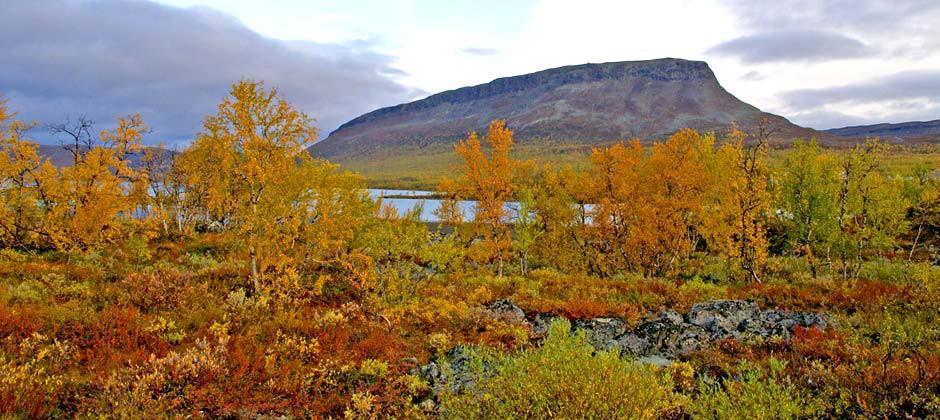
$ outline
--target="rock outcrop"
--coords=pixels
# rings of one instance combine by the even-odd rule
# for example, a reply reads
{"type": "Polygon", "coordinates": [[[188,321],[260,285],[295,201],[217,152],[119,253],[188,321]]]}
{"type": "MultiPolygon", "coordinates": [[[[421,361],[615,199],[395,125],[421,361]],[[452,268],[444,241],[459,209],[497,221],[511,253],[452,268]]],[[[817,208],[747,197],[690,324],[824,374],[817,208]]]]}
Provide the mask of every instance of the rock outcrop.
{"type": "MultiPolygon", "coordinates": [[[[624,354],[638,357],[655,356],[673,359],[701,349],[715,341],[732,338],[736,339],[754,337],[788,339],[798,327],[826,329],[830,323],[828,316],[819,313],[777,310],[761,310],[755,302],[741,300],[714,300],[696,304],[684,315],[672,310],[667,310],[631,329],[620,319],[607,317],[572,321],[572,330],[583,331],[588,342],[600,350],[619,350],[624,354]]],[[[558,315],[539,313],[527,319],[537,337],[546,334],[551,321],[558,315]]],[[[498,303],[505,311],[515,314],[518,321],[518,313],[525,313],[510,301],[502,300],[498,303]]]]}
{"type": "MultiPolygon", "coordinates": [[[[571,320],[572,330],[583,332],[587,341],[596,349],[619,351],[624,357],[633,357],[641,362],[665,365],[678,358],[703,349],[714,342],[725,339],[768,338],[789,339],[797,327],[825,329],[831,325],[827,315],[818,313],[777,310],[761,310],[755,302],[740,300],[714,300],[695,304],[686,315],[669,309],[629,330],[622,319],[611,317],[571,320]]],[[[415,372],[430,383],[432,395],[437,395],[448,385],[454,393],[472,390],[478,370],[472,369],[470,351],[465,346],[457,346],[440,358],[420,367],[415,372]]],[[[507,322],[528,324],[536,336],[545,336],[550,324],[558,315],[540,313],[527,317],[524,311],[511,301],[503,299],[485,305],[483,309],[493,317],[507,322]]]]}

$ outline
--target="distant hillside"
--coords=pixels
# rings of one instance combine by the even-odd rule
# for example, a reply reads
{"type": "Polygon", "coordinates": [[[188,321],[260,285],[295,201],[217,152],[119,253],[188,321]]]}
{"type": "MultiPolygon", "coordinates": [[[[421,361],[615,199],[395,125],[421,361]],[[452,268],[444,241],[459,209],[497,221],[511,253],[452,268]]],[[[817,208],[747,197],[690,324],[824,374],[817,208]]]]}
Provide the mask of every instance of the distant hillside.
{"type": "MultiPolygon", "coordinates": [[[[39,148],[39,154],[41,158],[48,158],[54,166],[69,166],[73,164],[73,158],[71,153],[62,146],[58,145],[53,145],[41,144],[39,148]]],[[[136,167],[140,166],[143,153],[130,155],[130,161],[132,166],[136,167]]],[[[177,152],[170,151],[171,155],[177,152]]]]}
{"type": "Polygon", "coordinates": [[[781,137],[815,137],[819,132],[794,125],[782,117],[766,113],[734,97],[721,86],[709,66],[703,62],[669,58],[657,60],[576,65],[551,69],[525,75],[497,79],[489,83],[440,93],[418,101],[380,109],[358,117],[343,125],[311,148],[313,154],[341,161],[348,160],[366,162],[372,157],[389,157],[426,148],[438,150],[440,146],[450,146],[473,130],[484,132],[489,122],[497,118],[505,118],[519,140],[533,139],[548,143],[566,142],[593,144],[637,137],[644,140],[657,140],[685,127],[703,130],[726,130],[733,121],[746,128],[753,125],[763,117],[769,118],[779,126],[781,137]]]}
{"type": "Polygon", "coordinates": [[[929,121],[919,121],[899,123],[886,123],[870,125],[854,126],[825,130],[826,133],[840,137],[855,138],[877,137],[889,139],[910,140],[926,140],[937,139],[940,135],[940,119],[929,121]]]}

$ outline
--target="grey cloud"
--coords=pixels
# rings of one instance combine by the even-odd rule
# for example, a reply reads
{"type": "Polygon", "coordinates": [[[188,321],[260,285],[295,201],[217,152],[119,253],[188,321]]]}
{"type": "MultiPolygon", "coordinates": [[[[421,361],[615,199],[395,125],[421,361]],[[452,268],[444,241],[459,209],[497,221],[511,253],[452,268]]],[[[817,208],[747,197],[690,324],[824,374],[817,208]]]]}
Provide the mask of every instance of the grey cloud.
{"type": "Polygon", "coordinates": [[[774,62],[815,62],[862,57],[874,54],[874,50],[860,41],[837,33],[831,32],[811,30],[787,30],[781,31],[760,33],[741,37],[722,43],[712,48],[708,52],[712,54],[737,57],[744,62],[752,64],[774,62]]]}
{"type": "Polygon", "coordinates": [[[885,76],[878,79],[860,83],[816,89],[804,89],[792,91],[783,94],[783,98],[792,109],[813,108],[834,103],[845,103],[858,104],[905,100],[924,99],[932,102],[940,99],[940,69],[931,71],[907,71],[885,76]]]}
{"type": "MultiPolygon", "coordinates": [[[[901,58],[918,61],[937,56],[940,44],[940,0],[778,0],[774,2],[746,0],[722,0],[745,30],[755,33],[770,31],[826,30],[845,35],[862,37],[881,59],[890,60],[901,58]]],[[[882,76],[877,80],[845,86],[797,90],[781,95],[785,105],[780,111],[796,122],[816,128],[885,122],[896,122],[917,119],[935,119],[940,117],[940,101],[938,72],[922,71],[882,76]],[[878,111],[876,115],[848,115],[831,111],[846,105],[862,104],[878,111]]]]}
{"type": "Polygon", "coordinates": [[[787,115],[795,122],[816,128],[826,128],[886,122],[899,122],[915,120],[931,120],[940,118],[940,71],[908,71],[885,76],[875,80],[846,85],[815,89],[804,89],[787,92],[782,96],[789,111],[787,115]],[[835,104],[863,105],[876,104],[881,111],[880,115],[864,116],[850,116],[827,109],[827,105],[835,104]]]}
{"type": "Polygon", "coordinates": [[[940,46],[940,25],[935,24],[940,18],[940,1],[934,0],[789,0],[765,1],[743,0],[723,0],[728,9],[735,14],[743,26],[751,31],[816,30],[822,28],[844,34],[865,34],[865,38],[871,40],[886,56],[901,55],[916,58],[935,54],[940,46]]]}
{"type": "Polygon", "coordinates": [[[747,0],[724,0],[727,6],[739,16],[745,24],[753,29],[762,30],[769,28],[787,29],[796,27],[815,28],[823,27],[831,29],[859,29],[868,32],[900,29],[904,29],[904,23],[940,12],[940,2],[932,0],[780,0],[771,2],[747,0]]]}
{"type": "Polygon", "coordinates": [[[326,44],[272,40],[252,31],[232,17],[206,8],[181,9],[140,0],[52,0],[39,2],[31,0],[5,0],[0,19],[0,49],[5,53],[0,65],[0,89],[23,118],[47,123],[61,121],[67,116],[85,115],[101,123],[110,123],[119,115],[139,111],[154,129],[152,141],[180,142],[190,139],[199,129],[204,116],[213,112],[231,83],[243,78],[263,79],[269,87],[277,87],[288,100],[315,118],[323,134],[351,118],[375,108],[408,100],[420,94],[395,82],[394,78],[402,73],[392,66],[393,58],[372,52],[370,43],[326,44]]]}
{"type": "Polygon", "coordinates": [[[912,121],[928,121],[940,119],[940,103],[924,107],[909,108],[895,112],[882,113],[877,115],[856,116],[825,109],[817,109],[806,112],[788,114],[788,119],[799,125],[820,130],[853,126],[878,124],[883,123],[898,123],[912,121]]]}
{"type": "Polygon", "coordinates": [[[462,53],[470,55],[483,56],[489,56],[494,55],[499,53],[499,50],[492,48],[469,47],[461,50],[462,53]]]}

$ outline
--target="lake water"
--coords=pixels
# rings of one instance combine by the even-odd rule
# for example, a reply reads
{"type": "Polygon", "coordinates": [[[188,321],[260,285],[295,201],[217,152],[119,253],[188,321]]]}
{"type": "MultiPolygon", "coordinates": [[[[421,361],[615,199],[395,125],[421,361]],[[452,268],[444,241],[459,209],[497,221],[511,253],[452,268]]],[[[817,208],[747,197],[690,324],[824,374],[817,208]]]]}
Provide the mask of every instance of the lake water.
{"type": "MultiPolygon", "coordinates": [[[[436,222],[440,221],[436,214],[442,204],[443,200],[435,198],[422,198],[422,196],[428,196],[436,193],[432,191],[404,190],[384,189],[370,189],[369,192],[374,199],[382,198],[382,204],[390,204],[394,206],[400,215],[403,215],[417,206],[422,204],[421,220],[427,222],[436,222]],[[396,198],[384,198],[389,196],[396,198]],[[416,197],[414,198],[404,198],[406,197],[416,197]]],[[[472,219],[475,208],[475,201],[459,201],[459,206],[463,212],[466,220],[472,219]]],[[[519,206],[517,202],[508,202],[504,205],[508,213],[514,218],[518,211],[519,206]]]]}

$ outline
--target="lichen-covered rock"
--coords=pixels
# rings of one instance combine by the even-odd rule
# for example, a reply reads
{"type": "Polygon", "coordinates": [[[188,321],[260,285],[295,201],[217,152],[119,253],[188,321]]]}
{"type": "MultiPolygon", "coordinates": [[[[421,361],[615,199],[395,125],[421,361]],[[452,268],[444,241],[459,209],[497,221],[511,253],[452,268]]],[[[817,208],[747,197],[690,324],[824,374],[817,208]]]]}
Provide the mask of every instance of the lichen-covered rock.
{"type": "Polygon", "coordinates": [[[622,353],[638,356],[640,355],[651,354],[652,345],[648,339],[633,332],[628,332],[614,340],[618,348],[620,348],[622,353]]]}
{"type": "Polygon", "coordinates": [[[542,337],[546,336],[549,330],[552,321],[560,317],[561,316],[553,313],[541,313],[536,315],[532,324],[532,329],[534,334],[538,337],[542,337]]]}
{"type": "Polygon", "coordinates": [[[527,322],[525,312],[520,308],[510,299],[501,299],[492,302],[484,306],[484,310],[488,312],[492,317],[509,323],[520,324],[527,322]]]}
{"type": "Polygon", "coordinates": [[[703,349],[712,342],[723,339],[752,337],[789,339],[796,327],[826,329],[829,325],[829,318],[823,314],[774,310],[761,311],[756,303],[742,300],[718,300],[695,304],[685,317],[672,310],[663,311],[655,319],[645,322],[617,337],[613,341],[623,354],[639,357],[656,356],[675,358],[703,349]]]}
{"type": "Polygon", "coordinates": [[[441,372],[440,367],[436,361],[430,361],[428,364],[417,367],[412,373],[423,379],[427,382],[431,392],[434,395],[438,395],[442,392],[445,381],[441,372]]]}
{"type": "Polygon", "coordinates": [[[746,320],[750,320],[760,316],[760,309],[756,303],[750,301],[734,300],[717,300],[695,304],[687,315],[688,322],[706,329],[712,335],[713,339],[719,339],[740,336],[742,332],[738,327],[746,320]]]}
{"type": "MultiPolygon", "coordinates": [[[[572,331],[582,331],[587,341],[597,350],[619,350],[622,355],[636,358],[637,362],[665,366],[675,359],[703,349],[715,341],[730,338],[748,338],[752,337],[789,339],[797,327],[826,329],[830,326],[830,320],[825,314],[778,310],[761,311],[756,303],[742,300],[717,300],[695,304],[685,316],[673,310],[665,310],[657,316],[629,330],[622,319],[612,317],[576,320],[572,321],[572,331]]],[[[477,356],[467,346],[456,346],[442,356],[411,371],[429,382],[432,397],[438,397],[446,385],[448,391],[458,393],[475,392],[477,379],[493,369],[486,360],[477,356]]],[[[537,336],[545,337],[552,321],[561,316],[549,313],[536,314],[530,324],[521,308],[509,299],[493,301],[482,308],[491,316],[508,322],[529,323],[537,336]]]]}
{"type": "Polygon", "coordinates": [[[789,338],[797,327],[824,329],[829,326],[829,317],[823,314],[803,312],[797,312],[774,310],[768,310],[760,313],[758,317],[743,320],[739,328],[742,332],[748,335],[753,335],[767,338],[772,337],[789,338]]]}
{"type": "MultiPolygon", "coordinates": [[[[623,320],[611,317],[572,320],[572,330],[583,331],[588,342],[599,350],[618,349],[623,353],[640,357],[658,355],[673,358],[703,349],[711,342],[724,339],[752,337],[788,339],[797,327],[825,329],[829,326],[829,318],[823,314],[774,310],[761,311],[756,302],[741,300],[714,300],[695,304],[685,316],[673,310],[668,310],[628,331],[623,320]]],[[[536,314],[530,323],[525,314],[511,299],[500,299],[485,305],[483,309],[491,317],[512,323],[529,324],[536,337],[543,337],[547,332],[552,321],[560,315],[548,313],[536,314]]]]}
{"type": "Polygon", "coordinates": [[[669,357],[674,357],[692,352],[700,349],[709,342],[710,336],[703,327],[687,323],[679,314],[673,311],[665,311],[655,319],[641,324],[631,331],[616,339],[623,353],[639,356],[646,356],[659,355],[669,357]]]}
{"type": "Polygon", "coordinates": [[[626,325],[623,320],[616,318],[595,318],[586,320],[574,320],[571,327],[575,331],[584,331],[587,342],[597,349],[601,350],[605,350],[617,347],[615,339],[626,331],[626,325]]]}
{"type": "Polygon", "coordinates": [[[658,319],[665,320],[671,322],[675,324],[680,324],[684,322],[683,316],[677,312],[673,310],[665,310],[659,314],[658,319]]]}
{"type": "Polygon", "coordinates": [[[443,356],[431,361],[427,365],[420,366],[412,372],[427,381],[432,395],[436,396],[443,392],[445,386],[449,386],[448,391],[456,393],[468,392],[474,389],[479,373],[487,370],[487,364],[484,360],[477,358],[469,348],[463,345],[459,345],[446,352],[443,356]]]}

